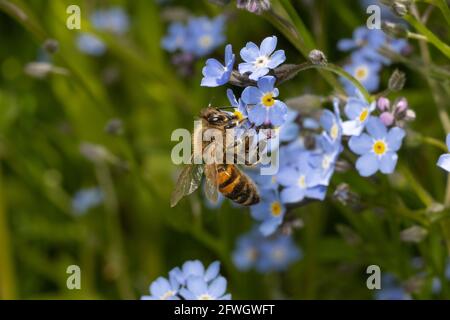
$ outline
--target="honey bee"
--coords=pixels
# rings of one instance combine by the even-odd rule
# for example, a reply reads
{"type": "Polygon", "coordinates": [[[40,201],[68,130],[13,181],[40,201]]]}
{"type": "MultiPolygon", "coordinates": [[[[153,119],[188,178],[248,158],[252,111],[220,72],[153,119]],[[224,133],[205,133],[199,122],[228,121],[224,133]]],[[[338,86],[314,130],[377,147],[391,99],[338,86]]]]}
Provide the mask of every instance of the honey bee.
{"type": "MultiPolygon", "coordinates": [[[[258,190],[253,181],[234,164],[227,164],[216,159],[217,145],[214,141],[203,141],[203,132],[208,129],[218,129],[224,138],[226,129],[230,129],[239,125],[240,119],[234,115],[213,107],[207,107],[201,111],[200,117],[202,122],[202,125],[198,132],[194,132],[193,144],[201,147],[205,154],[210,154],[213,158],[212,163],[195,164],[191,163],[186,165],[181,172],[171,197],[171,207],[174,207],[183,197],[192,193],[199,187],[204,172],[205,178],[205,195],[212,203],[216,203],[218,198],[218,192],[222,193],[224,196],[237,203],[246,206],[250,206],[259,202],[260,198],[258,190]]],[[[226,153],[229,148],[235,148],[235,145],[225,147],[226,150],[219,150],[218,152],[226,153]]]]}

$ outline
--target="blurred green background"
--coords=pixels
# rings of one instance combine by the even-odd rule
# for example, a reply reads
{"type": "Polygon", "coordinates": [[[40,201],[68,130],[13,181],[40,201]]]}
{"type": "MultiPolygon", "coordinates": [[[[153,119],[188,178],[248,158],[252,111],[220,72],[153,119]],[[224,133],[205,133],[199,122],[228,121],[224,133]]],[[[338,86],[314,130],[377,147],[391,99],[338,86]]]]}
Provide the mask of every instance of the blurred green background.
{"type": "MultiPolygon", "coordinates": [[[[399,95],[407,97],[417,116],[407,143],[399,155],[401,165],[397,175],[389,178],[382,176],[370,181],[353,172],[335,174],[329,194],[339,182],[346,182],[373,206],[358,213],[329,199],[296,210],[296,215],[304,220],[305,228],[295,231],[294,238],[304,252],[304,258],[290,267],[288,272],[264,274],[237,271],[230,259],[237,237],[251,228],[252,220],[247,210],[232,208],[228,202],[219,209],[207,209],[199,192],[172,209],[168,205],[176,170],[170,159],[171,147],[170,135],[175,128],[192,128],[192,119],[206,104],[227,105],[225,90],[200,88],[201,70],[206,58],[197,61],[193,76],[181,77],[159,44],[168,24],[163,13],[169,5],[182,6],[194,15],[216,16],[225,9],[205,1],[170,1],[165,7],[152,0],[120,1],[19,0],[0,2],[0,180],[0,299],[135,299],[147,293],[150,282],[187,260],[198,259],[207,264],[215,260],[222,261],[221,273],[228,279],[228,290],[235,299],[287,298],[294,299],[372,298],[372,292],[366,288],[366,266],[376,264],[407,282],[417,275],[410,261],[420,255],[426,262],[425,273],[426,285],[415,297],[432,298],[430,277],[443,278],[447,253],[444,236],[448,230],[448,209],[440,207],[432,212],[429,207],[443,201],[447,176],[434,165],[442,150],[420,143],[420,136],[429,136],[443,141],[446,133],[441,126],[433,98],[426,79],[410,64],[396,64],[382,72],[384,88],[391,73],[397,66],[407,73],[407,85],[399,95]],[[66,29],[67,6],[78,3],[82,10],[82,31],[92,31],[106,43],[108,50],[102,57],[92,57],[79,51],[74,43],[78,31],[66,29]],[[130,16],[130,29],[125,35],[116,36],[91,30],[87,16],[96,9],[114,5],[122,6],[130,16]],[[44,40],[57,39],[60,48],[51,58],[54,65],[66,69],[68,75],[51,74],[43,79],[32,78],[24,72],[25,65],[37,60],[42,53],[44,40]],[[72,209],[72,197],[78,190],[98,186],[105,194],[104,203],[78,216],[72,209]],[[428,237],[417,245],[400,241],[398,232],[417,223],[427,229],[428,237]],[[79,264],[82,274],[82,290],[67,290],[66,267],[79,264]],[[424,205],[417,195],[419,188],[406,179],[411,175],[418,184],[422,184],[434,200],[424,205]],[[122,121],[122,132],[117,133],[105,130],[114,118],[122,121]]],[[[329,61],[339,64],[347,57],[336,50],[337,40],[351,36],[354,28],[365,23],[367,16],[355,1],[316,0],[312,1],[291,1],[313,37],[316,46],[326,53],[329,61]]],[[[290,63],[299,63],[305,60],[295,43],[290,42],[269,19],[240,10],[231,5],[226,8],[229,18],[226,27],[227,40],[237,51],[248,41],[260,42],[266,36],[277,35],[290,63]]],[[[307,71],[280,88],[284,99],[306,93],[330,95],[334,90],[317,71],[307,71]]],[[[434,11],[429,27],[449,38],[439,11],[434,11]]],[[[448,65],[448,60],[432,49],[433,62],[448,65]]],[[[450,298],[449,285],[444,283],[440,298],[450,298]]],[[[443,102],[448,111],[450,98],[443,102]]],[[[215,51],[219,57],[223,51],[222,47],[215,51]]]]}

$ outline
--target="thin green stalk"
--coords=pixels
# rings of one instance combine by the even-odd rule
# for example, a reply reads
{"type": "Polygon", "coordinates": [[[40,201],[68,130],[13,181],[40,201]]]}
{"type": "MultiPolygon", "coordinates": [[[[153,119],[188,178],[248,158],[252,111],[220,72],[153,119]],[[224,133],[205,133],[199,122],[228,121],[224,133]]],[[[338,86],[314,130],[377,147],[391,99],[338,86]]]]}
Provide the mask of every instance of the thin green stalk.
{"type": "Polygon", "coordinates": [[[448,152],[448,149],[445,143],[440,140],[430,137],[422,137],[422,142],[438,148],[445,152],[448,152]]]}
{"type": "Polygon", "coordinates": [[[7,300],[16,298],[16,289],[14,269],[14,264],[11,250],[11,246],[9,230],[7,218],[3,184],[1,169],[0,167],[0,299],[7,300]]]}
{"type": "Polygon", "coordinates": [[[430,30],[422,23],[419,19],[412,15],[405,15],[403,18],[409,23],[418,31],[427,38],[428,42],[432,44],[445,55],[449,58],[450,58],[450,46],[443,42],[430,30]]]}
{"type": "MultiPolygon", "coordinates": [[[[271,24],[281,32],[302,55],[306,58],[308,58],[309,52],[314,49],[317,49],[312,37],[293,7],[290,7],[289,14],[279,2],[279,6],[274,6],[273,10],[268,11],[264,16],[271,24]],[[292,22],[292,16],[294,16],[296,22],[292,22]]],[[[327,82],[340,93],[344,93],[342,86],[336,78],[321,71],[319,71],[327,82]]]]}
{"type": "Polygon", "coordinates": [[[446,0],[416,0],[416,2],[424,2],[432,5],[440,9],[448,25],[449,24],[450,26],[450,10],[446,0]]]}
{"type": "Polygon", "coordinates": [[[411,172],[408,167],[404,166],[400,166],[399,170],[403,175],[408,182],[410,187],[415,191],[420,200],[424,203],[426,207],[430,207],[435,201],[434,200],[425,188],[420,184],[416,178],[411,172]]]}
{"type": "Polygon", "coordinates": [[[336,74],[349,80],[362,94],[368,103],[373,102],[373,98],[363,85],[355,78],[350,74],[340,67],[336,65],[330,63],[324,64],[315,64],[308,62],[298,66],[297,72],[299,72],[310,69],[319,69],[328,71],[336,74]]]}
{"type": "Polygon", "coordinates": [[[113,264],[117,263],[118,272],[117,283],[118,291],[122,298],[127,299],[134,299],[133,294],[128,276],[128,273],[126,261],[124,254],[123,236],[120,224],[118,208],[117,198],[113,181],[108,167],[106,163],[100,163],[96,165],[96,172],[98,181],[101,188],[105,195],[106,219],[105,223],[111,245],[111,251],[112,255],[108,256],[113,264]]]}

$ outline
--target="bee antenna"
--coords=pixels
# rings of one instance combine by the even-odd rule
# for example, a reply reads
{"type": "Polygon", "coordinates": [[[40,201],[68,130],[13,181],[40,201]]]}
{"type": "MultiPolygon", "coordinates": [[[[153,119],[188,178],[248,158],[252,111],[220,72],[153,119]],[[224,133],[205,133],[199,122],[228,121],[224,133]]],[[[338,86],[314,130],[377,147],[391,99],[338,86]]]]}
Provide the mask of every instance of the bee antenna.
{"type": "Polygon", "coordinates": [[[212,97],[208,105],[209,108],[212,107],[212,102],[215,98],[216,97],[212,97]]]}

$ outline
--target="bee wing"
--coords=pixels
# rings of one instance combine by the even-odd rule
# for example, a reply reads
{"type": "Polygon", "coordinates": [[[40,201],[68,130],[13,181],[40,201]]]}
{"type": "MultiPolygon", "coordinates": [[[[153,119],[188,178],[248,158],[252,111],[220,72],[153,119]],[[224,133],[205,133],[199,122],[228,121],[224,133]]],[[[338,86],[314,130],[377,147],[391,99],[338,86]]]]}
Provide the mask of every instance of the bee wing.
{"type": "Polygon", "coordinates": [[[183,197],[192,193],[198,188],[201,183],[201,179],[203,174],[203,166],[201,165],[190,164],[185,166],[181,172],[179,176],[174,190],[171,196],[171,200],[170,201],[171,207],[174,207],[183,197]]]}
{"type": "Polygon", "coordinates": [[[210,201],[214,204],[217,203],[218,199],[218,195],[217,176],[217,167],[214,163],[209,165],[205,165],[205,175],[206,179],[205,184],[205,194],[209,201],[210,201]]]}

